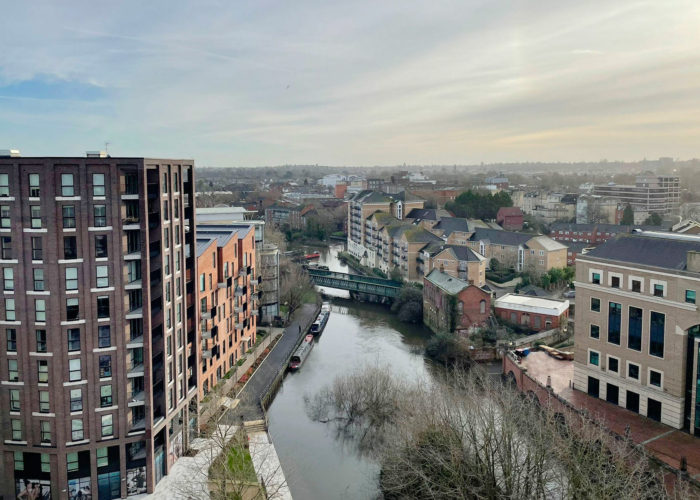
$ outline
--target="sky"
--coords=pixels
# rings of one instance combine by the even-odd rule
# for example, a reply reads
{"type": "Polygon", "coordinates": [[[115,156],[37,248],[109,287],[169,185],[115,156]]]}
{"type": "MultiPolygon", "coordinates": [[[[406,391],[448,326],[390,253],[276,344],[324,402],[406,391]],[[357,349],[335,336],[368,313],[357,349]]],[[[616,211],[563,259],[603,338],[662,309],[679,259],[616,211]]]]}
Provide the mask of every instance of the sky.
{"type": "Polygon", "coordinates": [[[355,0],[340,2],[314,0],[154,1],[112,1],[90,0],[5,2],[0,40],[0,148],[19,149],[24,156],[74,156],[109,146],[110,155],[194,158],[197,165],[227,167],[296,164],[330,165],[473,164],[481,162],[635,160],[668,156],[686,159],[700,156],[700,3],[696,0],[639,1],[625,0],[534,1],[478,0],[355,0]]]}

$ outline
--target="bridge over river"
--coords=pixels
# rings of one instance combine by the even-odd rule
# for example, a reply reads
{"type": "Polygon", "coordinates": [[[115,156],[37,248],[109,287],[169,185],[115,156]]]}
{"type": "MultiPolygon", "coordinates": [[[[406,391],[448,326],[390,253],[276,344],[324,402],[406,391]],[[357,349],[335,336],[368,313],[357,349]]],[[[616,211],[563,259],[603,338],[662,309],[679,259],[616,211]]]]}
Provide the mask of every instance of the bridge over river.
{"type": "Polygon", "coordinates": [[[315,284],[320,286],[345,290],[352,292],[369,294],[384,297],[394,298],[399,292],[403,284],[402,282],[386,279],[344,273],[340,272],[314,269],[308,270],[312,280],[315,284]]]}

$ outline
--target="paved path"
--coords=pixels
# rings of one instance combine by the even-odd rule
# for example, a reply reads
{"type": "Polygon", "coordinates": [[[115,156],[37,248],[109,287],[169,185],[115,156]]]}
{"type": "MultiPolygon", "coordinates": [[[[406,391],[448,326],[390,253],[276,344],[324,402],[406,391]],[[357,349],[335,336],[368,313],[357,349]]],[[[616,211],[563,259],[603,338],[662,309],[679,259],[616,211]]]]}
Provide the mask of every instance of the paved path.
{"type": "MultiPolygon", "coordinates": [[[[275,378],[279,372],[280,366],[290,355],[301,335],[306,334],[305,328],[310,325],[315,316],[316,304],[305,304],[296,314],[292,323],[284,331],[279,341],[257,369],[239,396],[245,408],[243,413],[245,421],[262,419],[263,415],[258,402],[269,382],[275,378]],[[300,325],[303,331],[300,336],[299,329],[300,325]]],[[[229,412],[222,418],[221,423],[236,424],[240,423],[240,413],[229,412]]]]}

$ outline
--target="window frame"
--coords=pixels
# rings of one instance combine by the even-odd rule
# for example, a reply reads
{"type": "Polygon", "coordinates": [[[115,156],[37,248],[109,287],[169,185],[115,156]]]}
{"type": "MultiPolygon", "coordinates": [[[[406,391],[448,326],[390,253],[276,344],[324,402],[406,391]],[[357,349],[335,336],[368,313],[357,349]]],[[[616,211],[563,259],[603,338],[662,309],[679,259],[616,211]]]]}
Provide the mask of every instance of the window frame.
{"type": "Polygon", "coordinates": [[[77,227],[76,220],[75,209],[75,205],[62,205],[62,221],[64,229],[72,229],[77,227]]]}
{"type": "Polygon", "coordinates": [[[587,362],[587,366],[591,367],[595,367],[596,369],[600,370],[600,367],[601,355],[600,351],[594,349],[588,348],[587,362]],[[592,356],[594,353],[597,357],[597,365],[592,363],[592,356]]]}
{"type": "Polygon", "coordinates": [[[75,197],[75,181],[73,173],[61,173],[61,197],[75,197]]]}
{"type": "Polygon", "coordinates": [[[103,173],[92,173],[93,191],[93,196],[106,196],[106,175],[103,173]],[[101,185],[97,180],[101,178],[101,185]]]}
{"type": "Polygon", "coordinates": [[[107,212],[106,205],[100,204],[94,204],[93,207],[93,227],[107,227],[107,212]]]}

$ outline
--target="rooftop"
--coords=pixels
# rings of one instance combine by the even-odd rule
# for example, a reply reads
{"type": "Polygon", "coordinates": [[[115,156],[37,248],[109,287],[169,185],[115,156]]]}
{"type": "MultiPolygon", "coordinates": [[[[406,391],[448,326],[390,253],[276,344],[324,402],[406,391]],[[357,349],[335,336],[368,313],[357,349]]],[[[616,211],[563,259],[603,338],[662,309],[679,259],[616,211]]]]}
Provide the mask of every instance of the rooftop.
{"type": "Polygon", "coordinates": [[[473,241],[487,240],[494,244],[513,246],[524,245],[533,238],[533,234],[529,234],[507,231],[502,231],[490,229],[479,228],[475,228],[474,233],[470,239],[473,241]]]}
{"type": "Polygon", "coordinates": [[[454,295],[460,292],[470,286],[468,282],[451,276],[445,273],[440,272],[438,269],[433,269],[425,278],[425,280],[430,282],[437,286],[449,294],[454,295]]]}
{"type": "Polygon", "coordinates": [[[495,307],[499,308],[511,309],[528,312],[539,312],[558,316],[568,309],[569,305],[568,299],[563,301],[538,297],[527,295],[518,295],[509,293],[495,300],[495,307]]]}

